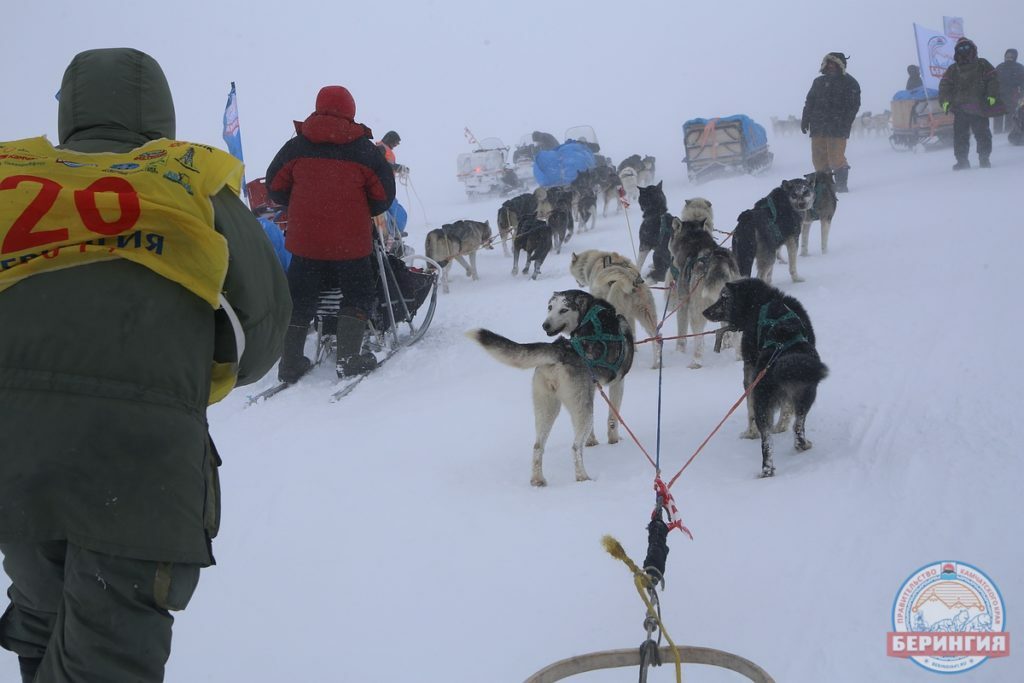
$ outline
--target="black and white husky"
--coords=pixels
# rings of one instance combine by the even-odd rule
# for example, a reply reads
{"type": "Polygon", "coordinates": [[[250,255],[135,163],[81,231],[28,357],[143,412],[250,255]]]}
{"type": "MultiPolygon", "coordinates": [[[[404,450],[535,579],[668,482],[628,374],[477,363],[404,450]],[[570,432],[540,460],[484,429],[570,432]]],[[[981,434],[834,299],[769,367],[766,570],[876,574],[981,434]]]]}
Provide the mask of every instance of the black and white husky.
{"type": "Polygon", "coordinates": [[[535,417],[536,437],[533,449],[531,485],[546,486],[541,464],[545,445],[561,406],[565,406],[571,418],[575,434],[572,449],[576,481],[584,481],[590,479],[583,465],[583,447],[598,444],[594,432],[594,409],[595,381],[607,386],[614,410],[609,409],[607,437],[610,444],[619,442],[617,412],[621,405],[624,389],[624,377],[631,368],[634,350],[632,329],[626,319],[617,313],[612,305],[581,290],[554,292],[548,304],[548,314],[541,326],[548,336],[568,335],[552,342],[518,343],[485,329],[472,330],[466,334],[499,361],[517,368],[534,368],[532,391],[535,417]]]}
{"type": "Polygon", "coordinates": [[[664,281],[672,259],[669,249],[669,243],[672,233],[672,216],[667,209],[667,200],[662,187],[662,181],[655,185],[640,187],[638,193],[638,200],[643,216],[639,231],[640,248],[638,258],[638,269],[642,270],[648,254],[653,252],[653,266],[647,277],[656,282],[664,281]]]}
{"type": "Polygon", "coordinates": [[[800,235],[805,214],[812,206],[814,195],[812,188],[805,178],[784,181],[766,196],[755,203],[754,207],[740,213],[732,239],[732,249],[737,259],[741,275],[750,277],[755,259],[757,264],[757,277],[770,284],[777,251],[783,244],[787,248],[789,259],[789,269],[793,282],[801,282],[802,278],[797,273],[797,242],[800,235]]]}
{"type": "Polygon", "coordinates": [[[815,336],[808,314],[797,300],[758,279],[744,278],[724,285],[718,300],[703,312],[710,321],[728,323],[742,332],[741,351],[744,363],[743,385],[746,390],[761,372],[766,373],[747,398],[748,428],[741,436],[745,438],[761,438],[762,476],[772,476],[775,470],[772,454],[771,432],[784,433],[795,415],[793,427],[796,450],[808,451],[813,445],[805,436],[805,419],[814,402],[819,382],[827,376],[828,369],[821,361],[815,346],[815,336]],[[780,411],[778,422],[772,426],[776,409],[780,411]]]}

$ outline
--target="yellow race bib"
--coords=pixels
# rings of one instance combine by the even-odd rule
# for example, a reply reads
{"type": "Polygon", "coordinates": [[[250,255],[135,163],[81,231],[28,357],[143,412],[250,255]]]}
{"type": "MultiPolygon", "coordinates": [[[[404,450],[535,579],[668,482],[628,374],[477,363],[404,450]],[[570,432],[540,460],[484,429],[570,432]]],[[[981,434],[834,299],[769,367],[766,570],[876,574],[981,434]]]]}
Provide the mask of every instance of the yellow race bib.
{"type": "Polygon", "coordinates": [[[56,149],[43,137],[0,144],[0,291],[33,274],[114,258],[123,258],[140,264],[184,286],[216,308],[226,272],[228,256],[226,240],[213,229],[213,210],[210,197],[227,184],[238,192],[243,165],[225,152],[193,143],[160,139],[126,153],[87,154],[56,149]]]}
{"type": "MultiPolygon", "coordinates": [[[[220,307],[219,299],[228,267],[227,241],[215,230],[211,197],[226,185],[239,192],[243,165],[227,153],[205,145],[165,139],[153,141],[126,153],[84,153],[55,149],[44,136],[0,144],[0,292],[31,275],[117,258],[131,260],[187,288],[215,309],[220,307]]],[[[215,374],[213,393],[216,401],[230,390],[235,378],[221,368],[215,374]]]]}

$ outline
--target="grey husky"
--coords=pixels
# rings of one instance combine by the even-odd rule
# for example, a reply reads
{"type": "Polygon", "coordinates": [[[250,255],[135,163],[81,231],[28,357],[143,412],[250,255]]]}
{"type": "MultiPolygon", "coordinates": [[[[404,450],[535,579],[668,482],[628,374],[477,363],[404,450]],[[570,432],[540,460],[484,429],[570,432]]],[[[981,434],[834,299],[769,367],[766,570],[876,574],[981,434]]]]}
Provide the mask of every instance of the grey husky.
{"type": "Polygon", "coordinates": [[[740,213],[732,239],[732,249],[737,259],[741,275],[750,277],[755,259],[757,264],[757,277],[770,284],[777,251],[784,244],[788,250],[790,272],[793,282],[801,282],[802,278],[797,273],[797,244],[806,211],[811,208],[814,197],[812,188],[805,178],[785,180],[765,197],[757,201],[753,207],[740,213]]]}
{"type": "MultiPolygon", "coordinates": [[[[677,349],[685,351],[687,341],[684,337],[689,330],[698,335],[704,332],[706,321],[702,311],[716,301],[724,285],[739,278],[739,268],[731,251],[716,244],[709,231],[710,227],[706,218],[698,220],[685,220],[673,219],[673,231],[669,246],[676,272],[675,283],[668,292],[670,310],[676,310],[677,320],[677,349]]],[[[703,354],[705,341],[703,336],[696,336],[694,340],[693,358],[688,367],[695,369],[702,367],[703,354]]]]}
{"type": "Polygon", "coordinates": [[[801,230],[801,243],[800,256],[807,256],[810,228],[812,221],[819,220],[821,229],[821,253],[826,254],[828,250],[828,238],[830,229],[837,207],[838,200],[832,172],[818,171],[804,176],[810,184],[813,192],[813,204],[804,214],[801,230]]]}
{"type": "Polygon", "coordinates": [[[476,252],[482,248],[493,249],[491,242],[491,229],[488,221],[483,222],[468,220],[459,220],[449,224],[445,224],[440,228],[429,231],[425,240],[425,253],[427,257],[437,261],[442,268],[442,286],[445,293],[449,292],[448,275],[452,260],[458,261],[466,270],[468,276],[473,280],[479,280],[476,265],[476,252]],[[465,260],[464,256],[469,256],[469,264],[465,260]]]}
{"type": "Polygon", "coordinates": [[[624,389],[624,379],[633,362],[633,334],[628,322],[607,302],[580,290],[554,292],[548,304],[548,314],[541,326],[548,336],[568,335],[552,342],[518,343],[485,329],[471,330],[466,334],[499,361],[517,368],[534,368],[532,390],[536,431],[532,462],[531,485],[546,486],[542,465],[545,444],[562,405],[566,407],[575,431],[572,450],[576,481],[590,480],[583,463],[583,447],[598,444],[594,432],[594,407],[595,381],[607,385],[614,410],[609,409],[607,438],[610,445],[619,442],[617,412],[621,405],[624,389]]]}

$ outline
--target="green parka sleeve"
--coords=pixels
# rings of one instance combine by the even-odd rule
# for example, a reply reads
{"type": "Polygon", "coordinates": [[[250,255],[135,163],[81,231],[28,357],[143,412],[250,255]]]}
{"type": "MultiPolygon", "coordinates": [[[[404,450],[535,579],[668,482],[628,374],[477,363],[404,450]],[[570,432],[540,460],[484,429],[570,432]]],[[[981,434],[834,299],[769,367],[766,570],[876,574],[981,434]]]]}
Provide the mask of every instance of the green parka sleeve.
{"type": "Polygon", "coordinates": [[[984,84],[984,97],[991,98],[999,99],[1000,95],[1000,87],[996,70],[986,59],[979,59],[980,65],[981,77],[984,84]]]}
{"type": "MultiPolygon", "coordinates": [[[[284,336],[291,313],[291,301],[286,276],[262,227],[253,215],[230,189],[225,188],[212,198],[215,214],[215,229],[227,239],[229,250],[229,265],[224,287],[224,294],[237,316],[245,336],[245,348],[239,363],[238,386],[249,384],[262,378],[281,356],[284,336]]],[[[235,341],[230,322],[223,312],[218,312],[216,335],[215,359],[222,362],[235,357],[235,341]]]]}
{"type": "Polygon", "coordinates": [[[940,103],[950,102],[951,104],[954,100],[954,89],[958,72],[958,66],[952,63],[943,74],[939,84],[939,99],[940,103]]]}

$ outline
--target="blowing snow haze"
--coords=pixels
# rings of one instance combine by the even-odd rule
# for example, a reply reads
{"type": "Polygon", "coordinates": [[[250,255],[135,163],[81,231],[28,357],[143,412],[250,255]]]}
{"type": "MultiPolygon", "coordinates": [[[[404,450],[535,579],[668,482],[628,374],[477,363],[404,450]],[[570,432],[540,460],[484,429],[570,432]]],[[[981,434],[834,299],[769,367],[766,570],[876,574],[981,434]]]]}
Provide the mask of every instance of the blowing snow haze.
{"type": "Polygon", "coordinates": [[[281,2],[213,3],[185,0],[168,6],[112,0],[89,6],[67,3],[23,3],[14,8],[0,49],[9,104],[3,118],[3,138],[14,139],[46,133],[55,140],[57,90],[64,69],[74,54],[95,47],[134,46],[154,56],[165,69],[175,98],[179,137],[221,146],[221,117],[231,81],[237,84],[243,146],[249,179],[263,175],[275,151],[293,134],[292,122],[310,114],[319,87],[335,83],[349,87],[357,102],[357,117],[379,136],[391,128],[402,134],[399,161],[411,168],[418,193],[453,198],[463,195],[455,176],[455,157],[470,148],[462,132],[467,125],[478,138],[497,136],[509,145],[536,129],[561,137],[568,127],[583,124],[594,126],[605,153],[615,159],[672,148],[681,150],[675,159],[658,158],[661,174],[682,174],[682,123],[689,118],[746,113],[767,126],[770,116],[798,115],[823,54],[837,50],[851,56],[849,69],[863,87],[863,110],[883,111],[906,80],[905,66],[916,62],[912,23],[941,28],[943,13],[964,16],[966,32],[995,65],[1007,47],[1023,47],[1024,6],[991,0],[942,6],[923,0],[895,3],[872,0],[854,3],[786,2],[683,3],[641,2],[401,2],[372,5],[316,1],[285,9],[281,2]],[[45,47],[40,44],[38,27],[46,27],[45,47]]]}

